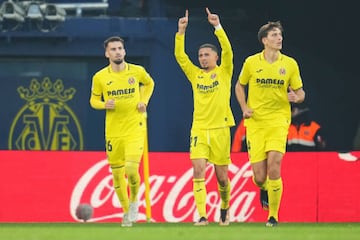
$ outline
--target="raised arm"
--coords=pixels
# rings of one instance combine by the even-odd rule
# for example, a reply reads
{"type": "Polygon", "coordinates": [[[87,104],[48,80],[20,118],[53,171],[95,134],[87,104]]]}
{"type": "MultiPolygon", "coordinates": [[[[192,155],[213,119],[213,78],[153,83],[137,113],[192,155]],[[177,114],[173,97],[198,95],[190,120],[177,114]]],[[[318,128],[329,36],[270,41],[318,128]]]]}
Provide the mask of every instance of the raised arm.
{"type": "Polygon", "coordinates": [[[197,67],[192,63],[185,51],[185,33],[188,23],[188,16],[189,14],[187,9],[184,17],[179,18],[178,25],[178,31],[175,36],[175,44],[174,53],[176,60],[181,68],[189,79],[191,79],[190,75],[195,73],[193,72],[196,72],[197,67]]]}
{"type": "Polygon", "coordinates": [[[181,35],[185,34],[186,29],[188,24],[188,10],[186,10],[185,15],[184,17],[179,18],[178,23],[178,34],[182,34],[181,35]]]}
{"type": "Polygon", "coordinates": [[[215,27],[219,26],[220,24],[220,20],[218,15],[214,14],[213,15],[207,7],[206,10],[206,11],[208,15],[208,19],[209,23],[215,27]]]}
{"type": "Polygon", "coordinates": [[[208,15],[208,20],[210,24],[214,26],[215,30],[215,34],[217,37],[219,41],[221,48],[222,52],[221,53],[221,65],[226,68],[228,68],[230,73],[232,73],[233,69],[233,54],[231,44],[224,30],[221,25],[220,20],[218,15],[216,14],[211,13],[209,9],[207,8],[206,7],[206,11],[208,15]]]}

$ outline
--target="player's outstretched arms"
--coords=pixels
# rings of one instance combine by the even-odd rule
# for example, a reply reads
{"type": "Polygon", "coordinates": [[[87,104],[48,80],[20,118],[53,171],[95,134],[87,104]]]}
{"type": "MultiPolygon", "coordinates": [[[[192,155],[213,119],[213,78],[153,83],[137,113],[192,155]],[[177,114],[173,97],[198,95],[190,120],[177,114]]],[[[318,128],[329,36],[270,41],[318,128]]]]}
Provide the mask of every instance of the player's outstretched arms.
{"type": "Polygon", "coordinates": [[[188,10],[186,10],[185,15],[184,17],[179,18],[178,25],[178,33],[181,34],[185,34],[186,28],[188,24],[188,10]]]}

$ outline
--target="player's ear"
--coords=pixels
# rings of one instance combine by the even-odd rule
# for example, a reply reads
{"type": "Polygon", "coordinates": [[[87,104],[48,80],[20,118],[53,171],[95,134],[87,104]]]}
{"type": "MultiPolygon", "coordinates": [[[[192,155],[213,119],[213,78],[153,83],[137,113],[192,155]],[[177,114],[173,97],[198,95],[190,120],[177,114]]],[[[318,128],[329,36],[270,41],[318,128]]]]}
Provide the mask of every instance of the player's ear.
{"type": "Polygon", "coordinates": [[[263,37],[262,39],[262,43],[264,47],[265,47],[265,46],[267,43],[267,37],[263,37]]]}

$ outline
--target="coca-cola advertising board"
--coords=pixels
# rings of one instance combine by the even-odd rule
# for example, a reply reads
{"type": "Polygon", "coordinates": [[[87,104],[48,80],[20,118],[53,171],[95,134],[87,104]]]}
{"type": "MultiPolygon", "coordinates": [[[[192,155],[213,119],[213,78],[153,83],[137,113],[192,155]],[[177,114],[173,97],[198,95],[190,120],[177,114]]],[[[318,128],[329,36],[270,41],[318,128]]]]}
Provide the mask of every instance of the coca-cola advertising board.
{"type": "MultiPolygon", "coordinates": [[[[112,186],[112,175],[104,152],[66,151],[0,151],[1,160],[0,177],[0,189],[1,193],[0,208],[0,222],[76,222],[75,209],[81,203],[88,203],[92,205],[94,212],[91,222],[120,222],[123,214],[122,209],[112,186]]],[[[360,161],[348,162],[339,159],[336,152],[293,153],[289,152],[285,155],[282,166],[282,175],[284,186],[283,197],[280,209],[279,220],[285,222],[360,222],[360,212],[358,183],[360,182],[360,161]]],[[[149,152],[150,175],[148,181],[150,185],[151,221],[156,222],[189,222],[196,221],[198,217],[194,202],[192,188],[192,168],[188,153],[149,152]]],[[[229,167],[229,175],[231,183],[230,218],[234,222],[265,222],[268,214],[261,209],[258,189],[253,185],[251,167],[248,161],[246,153],[233,153],[232,158],[232,163],[229,167]]],[[[207,206],[209,221],[218,221],[219,217],[220,197],[217,190],[216,177],[212,165],[207,166],[207,206]]],[[[142,182],[139,193],[139,221],[147,221],[143,168],[141,167],[142,182]]],[[[359,156],[359,152],[354,152],[359,156]]]]}

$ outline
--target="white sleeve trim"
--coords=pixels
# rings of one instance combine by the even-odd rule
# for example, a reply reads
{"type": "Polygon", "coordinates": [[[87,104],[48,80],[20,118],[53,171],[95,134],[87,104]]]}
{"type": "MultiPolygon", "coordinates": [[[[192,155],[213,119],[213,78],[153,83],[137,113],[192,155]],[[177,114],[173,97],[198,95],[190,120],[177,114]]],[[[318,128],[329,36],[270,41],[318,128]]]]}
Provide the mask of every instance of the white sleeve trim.
{"type": "Polygon", "coordinates": [[[214,30],[218,30],[222,28],[221,24],[216,25],[214,28],[216,29],[214,30]]]}

